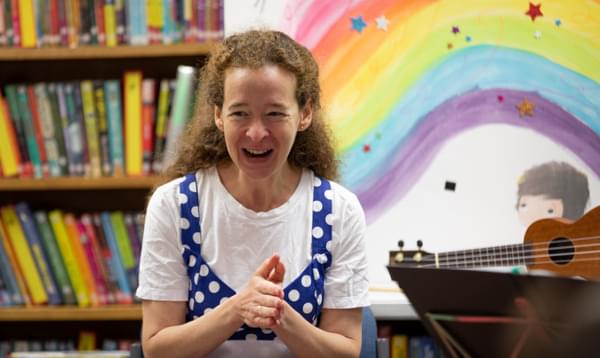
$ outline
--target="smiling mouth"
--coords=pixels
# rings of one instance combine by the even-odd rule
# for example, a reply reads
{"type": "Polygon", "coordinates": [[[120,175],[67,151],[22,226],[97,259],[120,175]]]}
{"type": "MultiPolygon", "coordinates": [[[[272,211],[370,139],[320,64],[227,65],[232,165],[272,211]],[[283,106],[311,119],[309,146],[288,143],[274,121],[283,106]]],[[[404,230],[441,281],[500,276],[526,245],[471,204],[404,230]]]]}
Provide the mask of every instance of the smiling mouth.
{"type": "Polygon", "coordinates": [[[246,155],[252,158],[263,158],[269,156],[273,151],[273,149],[261,150],[257,150],[245,149],[244,147],[243,151],[246,155]]]}

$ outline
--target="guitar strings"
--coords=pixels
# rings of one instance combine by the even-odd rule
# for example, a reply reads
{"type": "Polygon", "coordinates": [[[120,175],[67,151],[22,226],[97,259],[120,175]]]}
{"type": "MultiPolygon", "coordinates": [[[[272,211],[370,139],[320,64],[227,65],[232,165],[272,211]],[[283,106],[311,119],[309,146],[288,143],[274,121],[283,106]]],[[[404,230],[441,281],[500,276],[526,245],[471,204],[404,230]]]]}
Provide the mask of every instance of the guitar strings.
{"type": "MultiPolygon", "coordinates": [[[[519,264],[500,264],[492,265],[494,264],[480,265],[474,265],[470,266],[463,264],[459,264],[455,267],[464,268],[490,267],[501,266],[514,266],[519,264]]],[[[594,257],[589,258],[579,258],[568,262],[571,263],[576,263],[592,261],[598,261],[598,258],[594,257]]],[[[557,264],[551,260],[547,260],[545,261],[541,261],[535,262],[536,265],[547,264],[557,264]]],[[[427,268],[432,267],[436,267],[436,263],[429,263],[427,264],[418,264],[419,267],[427,268]]],[[[439,265],[442,267],[453,268],[445,263],[443,265],[439,265]]],[[[600,251],[596,252],[600,253],[600,251]]]]}
{"type": "MultiPolygon", "coordinates": [[[[547,242],[529,243],[497,246],[483,249],[476,249],[452,251],[444,253],[445,257],[440,263],[449,266],[453,264],[456,266],[470,264],[478,266],[489,266],[493,260],[493,265],[502,266],[520,264],[512,262],[502,262],[513,260],[523,260],[550,256],[554,258],[564,256],[573,256],[575,252],[557,252],[546,254],[550,249],[547,244],[552,241],[545,241],[547,242]],[[482,254],[481,250],[486,250],[487,259],[467,257],[467,255],[472,255],[477,251],[482,254]],[[490,260],[490,251],[491,251],[491,256],[499,259],[490,260]],[[505,250],[498,253],[493,250],[505,250]],[[482,265],[484,261],[488,261],[487,265],[482,265]],[[449,258],[454,253],[455,259],[449,258]],[[510,253],[505,249],[510,248],[510,253]],[[464,256],[459,259],[459,255],[464,256]]],[[[577,245],[577,250],[578,256],[600,253],[600,250],[593,250],[585,251],[580,249],[588,247],[593,248],[600,247],[600,243],[594,243],[590,244],[583,244],[577,245]]],[[[427,263],[419,266],[435,266],[435,254],[426,254],[419,263],[427,263]]],[[[587,237],[573,238],[568,241],[575,242],[598,239],[600,236],[589,236],[587,237]]],[[[579,258],[574,259],[569,262],[579,262],[579,258]]],[[[560,251],[563,247],[558,247],[553,250],[560,251]]],[[[554,261],[548,261],[546,262],[536,262],[539,263],[550,263],[554,261]]],[[[588,258],[583,261],[590,261],[588,258]]]]}

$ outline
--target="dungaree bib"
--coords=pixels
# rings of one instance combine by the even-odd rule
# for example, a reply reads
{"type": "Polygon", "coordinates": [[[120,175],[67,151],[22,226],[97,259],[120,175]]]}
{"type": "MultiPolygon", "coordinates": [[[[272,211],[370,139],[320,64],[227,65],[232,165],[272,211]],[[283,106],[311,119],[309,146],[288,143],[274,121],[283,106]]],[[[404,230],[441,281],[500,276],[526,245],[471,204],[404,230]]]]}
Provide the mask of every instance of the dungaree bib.
{"type": "MultiPolygon", "coordinates": [[[[187,321],[190,321],[213,309],[236,293],[214,273],[201,255],[201,230],[200,225],[198,192],[195,173],[189,173],[179,185],[180,226],[183,249],[183,261],[186,265],[189,282],[187,321]]],[[[312,226],[311,260],[302,273],[284,288],[284,297],[287,302],[308,321],[316,325],[320,314],[324,297],[324,275],[331,262],[330,248],[332,235],[332,197],[331,184],[326,180],[315,176],[314,180],[312,226]]],[[[228,339],[235,340],[272,340],[276,337],[272,330],[250,327],[244,324],[228,339]]]]}

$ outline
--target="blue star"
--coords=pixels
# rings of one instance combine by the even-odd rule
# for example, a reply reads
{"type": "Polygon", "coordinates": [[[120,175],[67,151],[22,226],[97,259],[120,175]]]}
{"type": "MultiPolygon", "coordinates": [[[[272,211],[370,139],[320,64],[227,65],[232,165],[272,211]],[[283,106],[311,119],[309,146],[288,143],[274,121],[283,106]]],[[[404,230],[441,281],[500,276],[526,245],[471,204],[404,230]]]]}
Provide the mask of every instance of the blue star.
{"type": "Polygon", "coordinates": [[[362,33],[362,31],[367,25],[365,21],[363,20],[362,16],[357,16],[359,17],[351,17],[352,27],[352,29],[358,31],[356,32],[362,33]]]}
{"type": "Polygon", "coordinates": [[[560,26],[562,22],[561,21],[560,19],[556,19],[555,21],[555,25],[558,26],[560,26]]]}
{"type": "Polygon", "coordinates": [[[471,36],[466,36],[465,39],[467,42],[471,42],[472,39],[471,36]]]}

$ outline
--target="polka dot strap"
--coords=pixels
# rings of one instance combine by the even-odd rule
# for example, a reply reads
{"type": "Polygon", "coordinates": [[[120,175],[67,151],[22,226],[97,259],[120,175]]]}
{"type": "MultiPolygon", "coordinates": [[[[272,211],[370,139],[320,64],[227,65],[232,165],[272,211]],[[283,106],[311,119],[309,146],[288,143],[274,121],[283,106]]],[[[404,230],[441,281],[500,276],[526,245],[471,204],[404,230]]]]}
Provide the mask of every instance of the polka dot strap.
{"type": "Polygon", "coordinates": [[[325,270],[331,265],[331,254],[328,247],[331,245],[332,233],[332,220],[333,222],[332,205],[333,193],[331,189],[331,183],[327,180],[316,176],[314,179],[313,203],[312,224],[312,256],[320,263],[324,265],[325,270]]]}
{"type": "Polygon", "coordinates": [[[197,184],[195,178],[195,173],[189,173],[184,178],[179,187],[178,200],[180,207],[180,227],[182,243],[184,247],[188,247],[194,252],[200,254],[201,230],[199,216],[199,203],[197,191],[197,184]]]}

